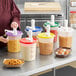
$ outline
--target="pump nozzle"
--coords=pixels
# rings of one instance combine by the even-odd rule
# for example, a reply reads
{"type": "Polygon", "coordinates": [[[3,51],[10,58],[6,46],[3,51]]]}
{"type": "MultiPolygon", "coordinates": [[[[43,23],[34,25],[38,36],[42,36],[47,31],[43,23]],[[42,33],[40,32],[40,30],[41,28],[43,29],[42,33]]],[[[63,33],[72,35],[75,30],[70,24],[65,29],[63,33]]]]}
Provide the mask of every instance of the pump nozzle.
{"type": "Polygon", "coordinates": [[[12,33],[14,32],[10,30],[6,30],[5,28],[5,32],[9,32],[12,33]]]}
{"type": "Polygon", "coordinates": [[[69,31],[68,28],[68,20],[64,20],[64,31],[69,31]]]}
{"type": "Polygon", "coordinates": [[[68,26],[68,20],[64,20],[64,27],[67,28],[68,26]]]}
{"type": "Polygon", "coordinates": [[[51,15],[51,24],[54,25],[55,25],[55,19],[54,15],[51,15]]]}
{"type": "Polygon", "coordinates": [[[32,35],[32,30],[29,30],[29,39],[32,43],[33,40],[32,35]]]}
{"type": "Polygon", "coordinates": [[[31,22],[31,26],[34,31],[35,29],[35,19],[32,19],[31,22]]]}
{"type": "Polygon", "coordinates": [[[46,33],[49,37],[50,35],[50,25],[47,25],[46,27],[46,31],[47,31],[46,33]]]}
{"type": "MultiPolygon", "coordinates": [[[[17,28],[13,28],[13,34],[16,35],[17,35],[17,28]]],[[[18,23],[17,26],[18,28],[18,23]]]]}
{"type": "Polygon", "coordinates": [[[13,28],[13,34],[16,35],[17,35],[17,29],[13,28]]]}

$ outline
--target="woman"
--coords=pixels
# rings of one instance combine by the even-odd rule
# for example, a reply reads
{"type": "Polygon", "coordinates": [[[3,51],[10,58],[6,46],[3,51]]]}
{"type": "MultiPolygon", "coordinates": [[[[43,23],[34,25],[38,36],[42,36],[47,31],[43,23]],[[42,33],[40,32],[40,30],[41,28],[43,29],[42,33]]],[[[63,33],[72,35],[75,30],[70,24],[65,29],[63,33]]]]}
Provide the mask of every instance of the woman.
{"type": "Polygon", "coordinates": [[[2,36],[5,34],[4,30],[6,29],[11,30],[13,28],[17,28],[17,26],[18,24],[20,28],[20,12],[16,6],[13,0],[0,0],[0,48],[3,47],[5,47],[7,42],[9,41],[5,38],[2,36]]]}

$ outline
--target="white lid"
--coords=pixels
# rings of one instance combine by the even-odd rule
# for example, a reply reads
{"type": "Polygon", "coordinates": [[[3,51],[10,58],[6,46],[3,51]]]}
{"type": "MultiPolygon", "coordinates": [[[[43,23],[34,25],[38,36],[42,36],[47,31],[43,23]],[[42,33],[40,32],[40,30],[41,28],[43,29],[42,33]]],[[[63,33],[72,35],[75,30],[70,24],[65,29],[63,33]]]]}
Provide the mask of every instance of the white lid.
{"type": "Polygon", "coordinates": [[[60,32],[64,32],[62,31],[67,32],[72,32],[74,30],[70,27],[68,27],[68,20],[64,20],[64,28],[62,25],[61,28],[60,27],[58,31],[60,32]]]}

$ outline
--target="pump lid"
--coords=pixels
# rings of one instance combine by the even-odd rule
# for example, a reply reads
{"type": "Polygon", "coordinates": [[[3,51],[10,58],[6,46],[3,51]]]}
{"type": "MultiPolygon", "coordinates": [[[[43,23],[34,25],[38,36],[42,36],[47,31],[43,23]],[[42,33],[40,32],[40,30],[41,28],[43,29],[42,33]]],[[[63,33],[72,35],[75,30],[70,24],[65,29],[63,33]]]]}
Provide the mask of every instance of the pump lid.
{"type": "Polygon", "coordinates": [[[60,32],[73,32],[73,28],[69,27],[67,29],[64,27],[62,27],[57,30],[60,32]]]}
{"type": "Polygon", "coordinates": [[[51,23],[47,22],[45,24],[44,22],[44,27],[47,27],[45,26],[50,25],[50,27],[59,27],[59,23],[57,22],[55,22],[55,25],[51,25],[51,23]]]}
{"type": "Polygon", "coordinates": [[[17,35],[16,35],[11,32],[6,32],[7,37],[8,36],[12,36],[16,37],[17,36],[21,36],[23,33],[21,31],[17,31],[17,35]]]}
{"type": "Polygon", "coordinates": [[[33,44],[37,42],[37,39],[33,38],[33,41],[30,41],[29,38],[22,38],[20,41],[20,43],[27,44],[33,44]]]}
{"type": "Polygon", "coordinates": [[[43,33],[38,34],[38,38],[46,38],[44,39],[50,38],[54,38],[55,35],[52,33],[51,32],[49,37],[46,33],[47,32],[43,32],[43,33]]]}
{"type": "MultiPolygon", "coordinates": [[[[32,32],[36,32],[43,31],[43,29],[41,27],[37,26],[35,26],[35,30],[32,30],[31,28],[32,32]]],[[[26,28],[25,31],[29,31],[31,29],[30,28],[26,28]]]]}

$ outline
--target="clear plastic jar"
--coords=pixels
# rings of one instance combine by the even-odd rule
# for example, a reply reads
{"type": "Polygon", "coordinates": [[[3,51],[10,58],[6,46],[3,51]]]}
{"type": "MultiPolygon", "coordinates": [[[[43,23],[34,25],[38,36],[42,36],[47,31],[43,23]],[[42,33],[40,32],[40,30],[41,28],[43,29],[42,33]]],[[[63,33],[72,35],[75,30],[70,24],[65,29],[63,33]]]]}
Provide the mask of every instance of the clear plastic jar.
{"type": "Polygon", "coordinates": [[[19,40],[20,40],[22,36],[22,32],[20,30],[19,32],[18,30],[17,35],[13,35],[13,34],[9,32],[5,33],[8,35],[8,52],[19,52],[20,50],[20,44],[19,40]]]}
{"type": "Polygon", "coordinates": [[[53,46],[54,34],[50,33],[50,36],[47,36],[46,33],[40,33],[38,36],[39,45],[40,53],[40,54],[45,55],[47,55],[52,54],[53,50],[53,46]]]}
{"type": "MultiPolygon", "coordinates": [[[[37,35],[43,31],[43,29],[41,27],[37,26],[36,25],[35,30],[32,30],[33,36],[32,37],[37,39],[37,35]]],[[[25,30],[27,33],[28,36],[28,31],[31,29],[27,28],[25,30]]],[[[37,40],[37,42],[37,48],[39,45],[37,40]]]]}
{"type": "Polygon", "coordinates": [[[36,41],[38,40],[35,39],[34,38],[32,42],[29,42],[31,41],[26,38],[22,38],[20,41],[21,45],[22,57],[23,60],[27,61],[31,61],[36,59],[36,41]]]}
{"type": "Polygon", "coordinates": [[[47,23],[43,23],[45,24],[43,25],[45,29],[46,32],[46,26],[49,25],[50,25],[50,32],[54,34],[55,35],[54,40],[54,42],[57,42],[57,38],[58,34],[59,23],[55,22],[55,25],[51,25],[50,23],[46,22],[47,23]]]}
{"type": "Polygon", "coordinates": [[[67,29],[64,27],[63,27],[59,29],[59,46],[62,47],[67,48],[71,48],[72,46],[72,35],[73,29],[68,27],[67,29]]]}
{"type": "Polygon", "coordinates": [[[76,11],[70,11],[70,21],[71,27],[76,28],[76,11]]]}

